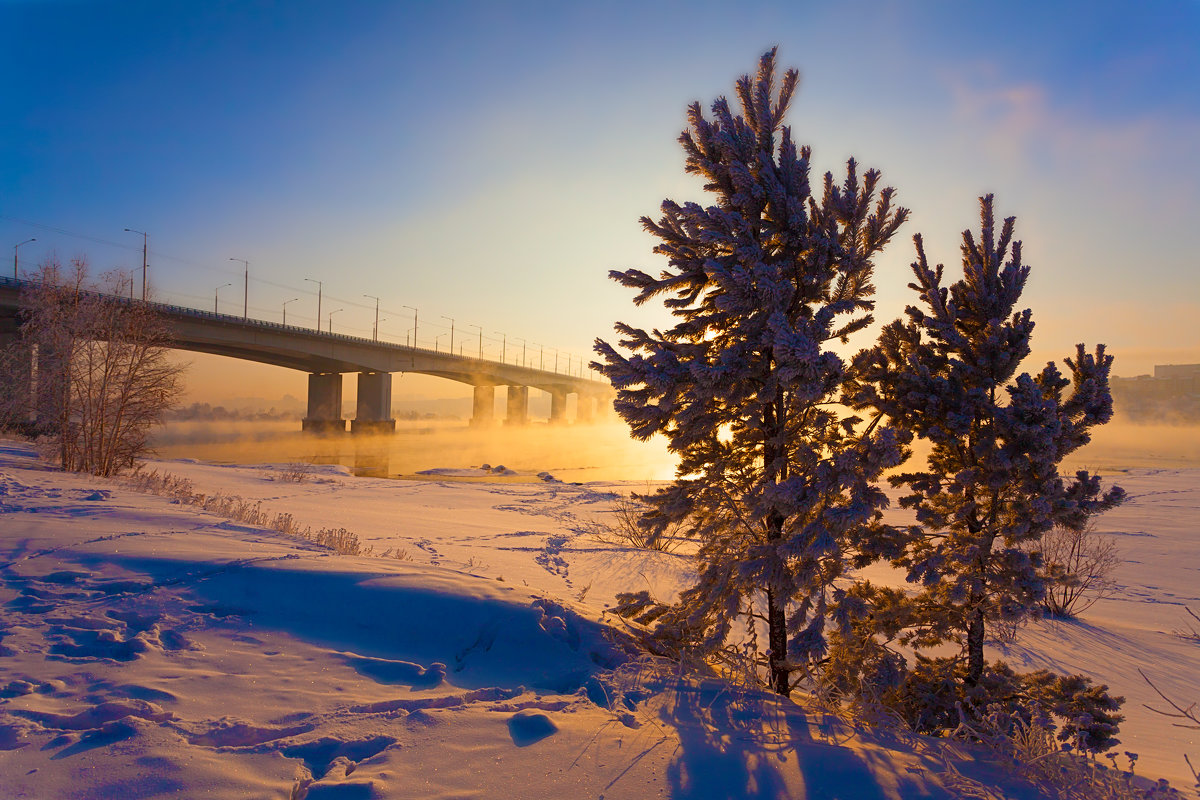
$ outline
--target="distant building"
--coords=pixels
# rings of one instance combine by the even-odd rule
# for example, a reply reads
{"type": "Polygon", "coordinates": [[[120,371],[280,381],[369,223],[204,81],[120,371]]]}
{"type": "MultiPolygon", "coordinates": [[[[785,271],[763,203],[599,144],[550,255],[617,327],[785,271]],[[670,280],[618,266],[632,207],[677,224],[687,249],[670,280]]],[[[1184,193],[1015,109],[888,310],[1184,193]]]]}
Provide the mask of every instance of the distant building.
{"type": "Polygon", "coordinates": [[[1110,382],[1116,410],[1138,418],[1161,417],[1180,417],[1191,420],[1200,419],[1200,364],[1180,365],[1155,365],[1153,375],[1143,375],[1131,378],[1113,377],[1110,382]]]}
{"type": "Polygon", "coordinates": [[[1200,364],[1189,364],[1185,365],[1156,365],[1154,375],[1155,379],[1162,379],[1166,380],[1175,379],[1195,379],[1200,378],[1200,364]]]}

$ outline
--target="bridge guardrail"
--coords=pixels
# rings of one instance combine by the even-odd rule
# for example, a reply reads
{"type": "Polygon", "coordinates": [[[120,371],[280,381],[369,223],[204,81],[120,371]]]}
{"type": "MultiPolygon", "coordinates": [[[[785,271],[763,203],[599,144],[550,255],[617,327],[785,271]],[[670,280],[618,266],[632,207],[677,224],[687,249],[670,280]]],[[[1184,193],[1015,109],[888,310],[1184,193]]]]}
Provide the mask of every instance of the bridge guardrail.
{"type": "MultiPolygon", "coordinates": [[[[323,331],[315,329],[290,325],[252,318],[245,318],[155,301],[145,301],[89,290],[80,290],[81,294],[118,301],[124,304],[145,302],[150,306],[170,314],[233,324],[258,327],[312,336],[327,337],[338,340],[404,351],[415,351],[454,359],[466,363],[483,363],[509,367],[515,367],[519,365],[491,359],[466,356],[415,345],[402,345],[381,340],[323,331]]],[[[557,376],[590,383],[603,384],[599,381],[568,373],[551,372],[521,365],[521,369],[528,369],[534,372],[557,376]]],[[[18,289],[34,285],[33,281],[0,276],[0,287],[6,286],[18,289]]]]}

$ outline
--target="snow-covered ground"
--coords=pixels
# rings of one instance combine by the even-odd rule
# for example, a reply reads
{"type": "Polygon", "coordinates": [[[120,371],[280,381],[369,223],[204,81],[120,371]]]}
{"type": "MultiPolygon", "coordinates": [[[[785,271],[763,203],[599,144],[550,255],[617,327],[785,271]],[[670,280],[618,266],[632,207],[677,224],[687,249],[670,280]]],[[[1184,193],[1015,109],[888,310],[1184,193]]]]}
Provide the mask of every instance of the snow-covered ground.
{"type": "MultiPolygon", "coordinates": [[[[807,798],[968,797],[970,778],[1000,787],[1008,798],[1037,796],[963,745],[850,726],[815,709],[730,685],[676,675],[639,657],[618,622],[602,611],[617,591],[646,588],[668,598],[689,580],[687,556],[652,553],[599,541],[588,523],[611,512],[617,493],[645,486],[577,485],[480,469],[433,471],[419,480],[354,478],[341,467],[318,467],[303,483],[282,480],[286,468],[217,466],[187,461],[160,462],[153,467],[191,480],[198,492],[236,494],[316,528],[346,527],[377,552],[404,556],[337,556],[326,549],[86,476],[64,475],[37,462],[27,445],[0,441],[0,797],[287,797],[306,780],[308,798],[803,797],[807,798]]],[[[1156,698],[1136,671],[1141,666],[1163,690],[1189,702],[1200,697],[1200,645],[1174,635],[1200,607],[1200,554],[1195,546],[1200,506],[1200,469],[1138,469],[1118,476],[1134,499],[1099,523],[1122,546],[1121,594],[1092,608],[1080,622],[1039,622],[1002,655],[1015,665],[1085,672],[1127,697],[1121,748],[1139,752],[1138,771],[1188,786],[1182,752],[1200,755],[1199,739],[1141,707],[1156,698]]]]}

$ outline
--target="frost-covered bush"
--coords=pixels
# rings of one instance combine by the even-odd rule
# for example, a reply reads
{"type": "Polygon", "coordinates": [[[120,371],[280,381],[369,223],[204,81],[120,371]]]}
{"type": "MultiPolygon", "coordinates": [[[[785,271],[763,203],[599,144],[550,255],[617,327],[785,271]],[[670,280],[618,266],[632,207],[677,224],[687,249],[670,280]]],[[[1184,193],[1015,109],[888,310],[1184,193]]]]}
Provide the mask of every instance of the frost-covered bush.
{"type": "Polygon", "coordinates": [[[1061,617],[1073,617],[1089,608],[1101,599],[1111,596],[1117,587],[1112,575],[1120,563],[1120,553],[1114,541],[1097,536],[1094,524],[1073,527],[1058,525],[1043,536],[1039,546],[1046,583],[1046,590],[1042,605],[1047,613],[1061,617]]]}
{"type": "Polygon", "coordinates": [[[1036,721],[1054,731],[1061,745],[1076,752],[1090,754],[1102,752],[1120,743],[1116,736],[1122,717],[1118,712],[1125,698],[1109,695],[1107,685],[1093,685],[1091,679],[1081,675],[1062,676],[1043,670],[1018,674],[1002,661],[987,664],[980,682],[968,686],[963,679],[966,666],[960,659],[919,657],[899,688],[889,699],[889,703],[916,732],[934,735],[950,735],[961,731],[984,730],[1011,735],[1021,726],[1028,726],[1036,721]]]}
{"type": "Polygon", "coordinates": [[[654,525],[645,519],[645,515],[652,508],[636,495],[617,499],[611,512],[583,526],[584,530],[602,542],[641,549],[670,553],[676,551],[685,540],[684,534],[685,524],[681,522],[671,523],[665,526],[654,525]]]}
{"type": "MultiPolygon", "coordinates": [[[[374,555],[373,548],[364,548],[356,535],[344,528],[322,528],[314,532],[310,526],[301,525],[290,512],[282,512],[273,514],[262,508],[262,501],[254,501],[219,491],[211,495],[196,492],[192,481],[167,473],[160,473],[156,470],[139,469],[122,481],[135,490],[170,498],[179,503],[193,506],[208,512],[247,524],[268,528],[284,535],[315,543],[343,555],[374,555]]],[[[383,555],[392,555],[390,550],[383,555]]]]}

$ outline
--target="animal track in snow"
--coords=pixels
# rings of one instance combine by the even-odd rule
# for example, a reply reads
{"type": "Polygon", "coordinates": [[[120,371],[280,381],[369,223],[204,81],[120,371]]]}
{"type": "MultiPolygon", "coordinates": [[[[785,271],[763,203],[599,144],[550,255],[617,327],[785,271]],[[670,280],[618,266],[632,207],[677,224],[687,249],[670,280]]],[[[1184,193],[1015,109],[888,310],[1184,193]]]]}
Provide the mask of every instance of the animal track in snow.
{"type": "Polygon", "coordinates": [[[212,747],[244,747],[257,745],[310,732],[315,727],[311,723],[288,727],[274,727],[258,726],[240,719],[226,717],[221,719],[207,731],[187,737],[191,744],[212,747]]]}
{"type": "Polygon", "coordinates": [[[441,684],[446,675],[447,666],[440,662],[433,662],[427,667],[406,661],[362,656],[352,653],[344,653],[343,657],[349,665],[363,675],[383,684],[401,684],[423,689],[433,688],[441,684]]]}

